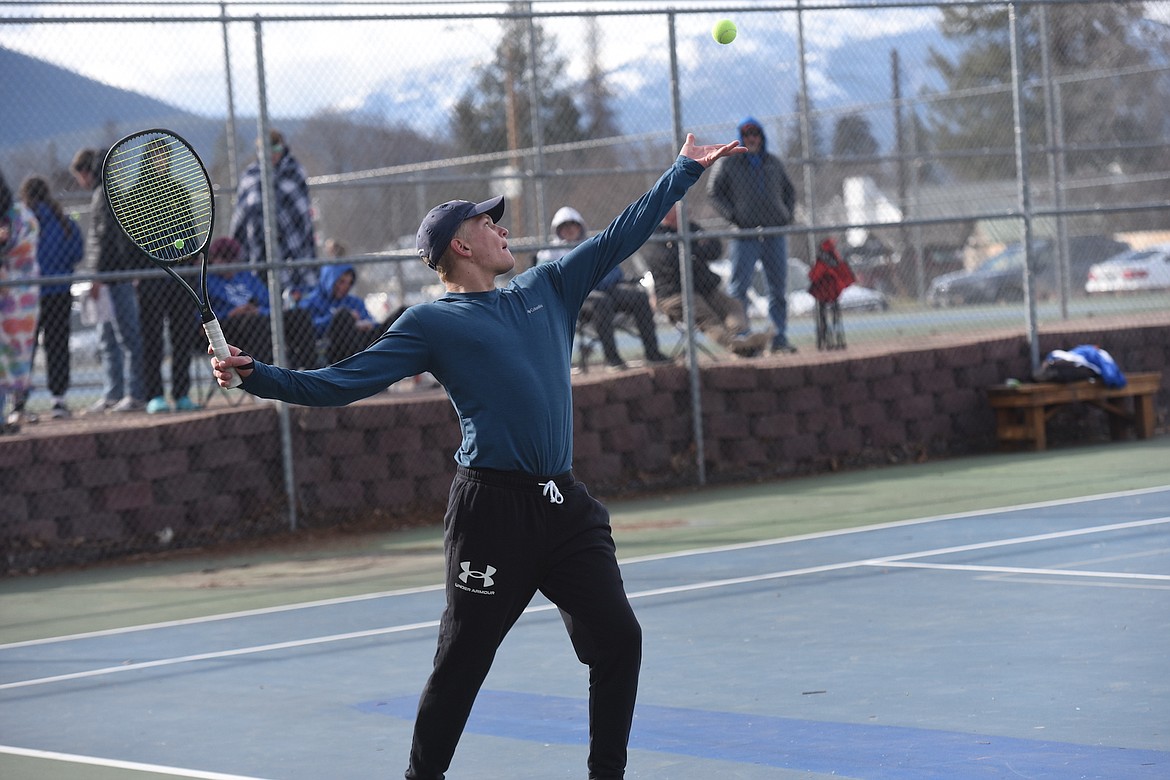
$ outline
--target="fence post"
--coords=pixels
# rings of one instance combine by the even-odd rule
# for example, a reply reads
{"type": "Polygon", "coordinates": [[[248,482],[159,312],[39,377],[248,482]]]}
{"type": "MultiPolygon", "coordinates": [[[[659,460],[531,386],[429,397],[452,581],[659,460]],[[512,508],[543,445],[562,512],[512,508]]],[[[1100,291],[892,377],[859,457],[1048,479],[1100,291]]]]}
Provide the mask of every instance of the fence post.
{"type": "MultiPolygon", "coordinates": [[[[265,243],[274,359],[278,365],[284,365],[283,306],[280,276],[274,260],[279,246],[276,230],[276,207],[268,145],[269,119],[268,114],[261,20],[258,16],[254,20],[254,33],[256,52],[258,98],[257,126],[258,142],[258,156],[261,170],[262,198],[265,226],[265,243]]],[[[287,404],[279,400],[276,405],[281,442],[283,473],[288,504],[290,530],[297,530],[297,507],[295,473],[292,447],[290,418],[287,404]]]]}
{"type": "Polygon", "coordinates": [[[1034,374],[1040,365],[1036,301],[1034,283],[1035,259],[1033,241],[1032,207],[1028,166],[1027,131],[1023,100],[1023,75],[1021,65],[1021,46],[1017,2],[1011,2],[1008,7],[1009,11],[1011,74],[1013,106],[1013,121],[1017,175],[1018,204],[1023,224],[1023,235],[1025,262],[1023,281],[1025,301],[1025,322],[1030,351],[1031,370],[1034,374]]]}
{"type": "MultiPolygon", "coordinates": [[[[706,485],[705,458],[700,381],[695,340],[695,327],[693,305],[693,277],[690,259],[690,248],[687,211],[684,202],[680,202],[679,229],[682,235],[679,257],[684,319],[686,326],[686,349],[698,485],[706,485]]],[[[682,128],[682,115],[679,80],[676,14],[670,11],[668,19],[670,65],[671,103],[675,148],[681,148],[685,138],[682,128]]]]}

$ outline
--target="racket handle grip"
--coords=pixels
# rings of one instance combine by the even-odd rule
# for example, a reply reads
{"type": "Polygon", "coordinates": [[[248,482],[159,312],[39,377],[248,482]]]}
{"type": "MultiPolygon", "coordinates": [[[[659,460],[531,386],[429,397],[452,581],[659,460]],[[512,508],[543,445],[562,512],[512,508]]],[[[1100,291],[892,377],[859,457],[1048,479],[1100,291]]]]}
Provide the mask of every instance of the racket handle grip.
{"type": "MultiPolygon", "coordinates": [[[[214,317],[203,323],[205,333],[216,357],[220,359],[226,359],[231,356],[219,322],[214,317]]],[[[228,385],[229,389],[239,387],[243,381],[234,367],[231,371],[232,377],[228,385]]]]}

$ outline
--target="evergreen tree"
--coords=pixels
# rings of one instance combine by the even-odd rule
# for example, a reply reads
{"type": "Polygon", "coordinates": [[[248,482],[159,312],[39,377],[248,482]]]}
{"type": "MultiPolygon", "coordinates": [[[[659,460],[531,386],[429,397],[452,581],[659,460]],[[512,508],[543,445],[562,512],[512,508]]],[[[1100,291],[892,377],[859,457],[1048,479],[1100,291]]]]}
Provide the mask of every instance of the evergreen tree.
{"type": "MultiPolygon", "coordinates": [[[[1057,118],[1063,128],[1066,147],[1093,146],[1098,149],[1072,153],[1065,159],[1068,172],[1109,165],[1137,171],[1149,163],[1150,151],[1099,148],[1154,141],[1162,136],[1167,99],[1165,83],[1154,75],[1115,75],[1118,71],[1150,63],[1151,52],[1170,45],[1166,30],[1144,23],[1142,3],[1030,5],[1018,7],[1022,73],[1026,86],[1023,101],[1029,145],[1035,147],[1046,143],[1045,94],[1042,82],[1041,15],[1047,14],[1048,49],[1051,79],[1061,83],[1062,116],[1057,118]]],[[[950,165],[961,176],[974,179],[1005,178],[1014,175],[1014,126],[1012,106],[1009,12],[1002,6],[950,6],[942,8],[941,30],[947,39],[967,44],[953,60],[934,50],[929,60],[956,98],[935,103],[930,121],[935,144],[941,152],[962,152],[950,165]]],[[[1031,155],[1039,173],[1044,162],[1043,155],[1031,155]]]]}
{"type": "MultiPolygon", "coordinates": [[[[532,147],[531,94],[528,83],[532,73],[531,53],[529,49],[529,23],[534,26],[536,74],[537,81],[535,93],[539,98],[538,115],[545,145],[584,139],[581,113],[574,100],[574,93],[565,83],[566,60],[556,54],[556,40],[546,34],[539,24],[524,17],[505,17],[500,20],[501,34],[494,61],[480,67],[474,85],[465,92],[453,108],[452,135],[459,148],[469,155],[532,147]]],[[[515,13],[528,11],[529,2],[509,2],[509,11],[515,13]]]]}
{"type": "Polygon", "coordinates": [[[589,17],[586,21],[586,42],[587,74],[582,92],[585,118],[585,131],[588,136],[594,138],[615,136],[619,134],[619,129],[611,104],[614,95],[605,80],[605,74],[600,62],[600,28],[596,17],[589,17]]]}
{"type": "Polygon", "coordinates": [[[871,157],[877,154],[879,150],[879,145],[873,134],[870,123],[865,116],[857,112],[851,112],[842,116],[837,122],[834,129],[832,143],[832,157],[837,158],[871,157]]]}

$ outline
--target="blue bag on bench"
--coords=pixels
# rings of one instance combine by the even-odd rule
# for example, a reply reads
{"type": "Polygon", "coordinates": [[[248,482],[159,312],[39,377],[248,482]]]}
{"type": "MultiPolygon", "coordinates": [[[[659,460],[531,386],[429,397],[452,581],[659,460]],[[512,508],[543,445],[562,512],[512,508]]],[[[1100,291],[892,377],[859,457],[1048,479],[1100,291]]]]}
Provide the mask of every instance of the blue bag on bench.
{"type": "Polygon", "coordinates": [[[1107,388],[1121,388],[1126,386],[1127,381],[1124,375],[1110,354],[1106,351],[1094,345],[1080,345],[1068,350],[1053,350],[1048,354],[1035,375],[1036,381],[1047,382],[1069,382],[1087,379],[1100,379],[1107,388]]]}

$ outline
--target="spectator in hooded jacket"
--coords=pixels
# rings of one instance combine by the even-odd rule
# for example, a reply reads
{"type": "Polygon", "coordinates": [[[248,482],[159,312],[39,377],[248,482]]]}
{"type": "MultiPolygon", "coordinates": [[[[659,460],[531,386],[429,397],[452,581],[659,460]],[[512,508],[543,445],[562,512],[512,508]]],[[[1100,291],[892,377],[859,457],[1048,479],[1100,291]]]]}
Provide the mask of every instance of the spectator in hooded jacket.
{"type": "Polygon", "coordinates": [[[355,266],[348,264],[334,264],[321,267],[317,289],[301,300],[300,307],[308,312],[318,339],[326,341],[325,356],[328,364],[333,364],[366,348],[381,336],[390,323],[378,323],[369,312],[362,299],[350,293],[356,279],[355,266]]]}
{"type": "MultiPolygon", "coordinates": [[[[661,363],[669,360],[659,349],[653,310],[647,292],[638,285],[626,283],[620,265],[608,273],[588,296],[580,311],[580,318],[583,323],[592,325],[596,332],[607,364],[614,369],[625,369],[626,365],[617,348],[615,334],[615,319],[619,313],[628,313],[633,319],[643,345],[645,358],[648,363],[661,363]]],[[[557,211],[550,225],[559,245],[537,252],[537,264],[558,260],[587,237],[583,218],[577,210],[566,206],[557,211]]]]}
{"type": "MultiPolygon", "coordinates": [[[[29,176],[21,185],[20,198],[35,216],[40,228],[36,255],[41,277],[67,277],[72,275],[84,254],[84,241],[81,229],[63,210],[51,192],[48,182],[40,176],[29,176]]],[[[67,418],[71,415],[64,399],[70,383],[70,358],[69,347],[72,299],[69,282],[55,282],[40,285],[40,310],[36,328],[44,345],[48,389],[52,395],[51,417],[55,419],[67,418]]],[[[24,411],[27,394],[17,399],[15,410],[32,422],[32,415],[24,411]]]]}
{"type": "MultiPolygon", "coordinates": [[[[89,413],[142,411],[146,405],[143,377],[143,348],[139,307],[135,279],[119,278],[108,282],[94,282],[89,295],[98,298],[106,295],[113,316],[99,325],[99,335],[104,373],[102,397],[88,409],[89,413]]],[[[78,151],[71,164],[71,171],[79,184],[92,192],[89,229],[86,239],[86,264],[99,273],[130,271],[153,267],[152,262],[129,238],[118,225],[107,202],[101,177],[104,153],[98,149],[86,148],[78,151]]]]}
{"type": "MultiPolygon", "coordinates": [[[[769,153],[762,125],[751,116],[741,121],[738,128],[741,142],[749,153],[723,159],[713,168],[708,185],[708,192],[714,206],[721,216],[738,228],[743,229],[783,227],[792,223],[795,210],[795,189],[778,157],[769,153]]],[[[748,291],[751,286],[757,263],[762,266],[768,287],[769,317],[773,326],[771,349],[773,353],[789,353],[797,351],[787,338],[787,238],[783,235],[735,238],[730,241],[731,276],[728,287],[731,295],[739,300],[748,312],[748,291]]]]}
{"type": "MultiPolygon", "coordinates": [[[[227,340],[262,362],[270,363],[273,359],[270,300],[267,286],[250,270],[227,267],[242,262],[240,245],[234,238],[222,236],[212,241],[208,250],[209,271],[208,278],[208,299],[227,340]]],[[[307,311],[300,309],[282,310],[286,352],[289,368],[317,368],[314,332],[307,311]]]]}
{"type": "MultiPolygon", "coordinates": [[[[317,258],[311,203],[305,170],[292,154],[282,133],[272,128],[269,134],[267,150],[272,169],[275,204],[277,247],[273,258],[277,261],[291,261],[317,258]]],[[[242,174],[237,190],[235,210],[232,215],[229,232],[241,245],[246,262],[261,264],[267,261],[265,234],[261,164],[258,158],[242,174]]],[[[291,268],[281,273],[281,282],[288,299],[294,302],[310,292],[317,282],[313,268],[291,268]]]]}

